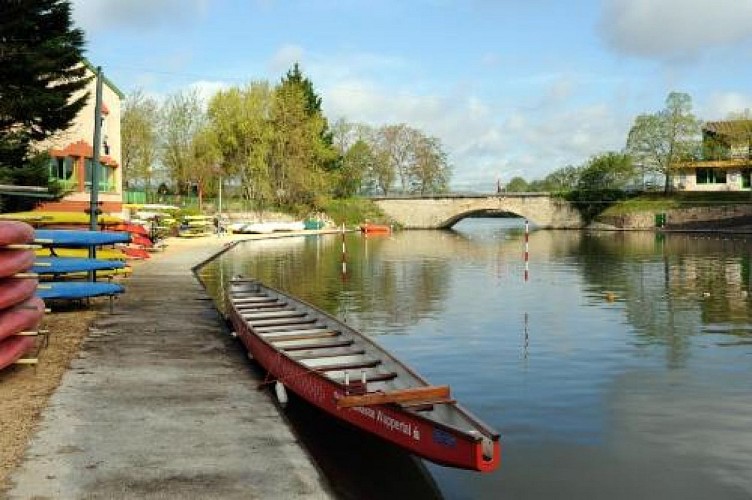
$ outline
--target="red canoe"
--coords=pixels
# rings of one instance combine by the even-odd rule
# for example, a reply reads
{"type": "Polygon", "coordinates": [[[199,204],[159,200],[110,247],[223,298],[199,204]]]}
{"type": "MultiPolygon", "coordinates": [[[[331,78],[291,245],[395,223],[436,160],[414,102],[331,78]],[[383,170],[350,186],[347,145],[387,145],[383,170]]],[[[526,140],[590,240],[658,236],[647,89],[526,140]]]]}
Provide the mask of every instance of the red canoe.
{"type": "Polygon", "coordinates": [[[0,310],[20,303],[31,297],[35,293],[38,283],[38,279],[26,278],[4,278],[0,280],[0,310]]]}
{"type": "Polygon", "coordinates": [[[391,227],[387,225],[383,225],[366,223],[360,225],[360,229],[363,233],[370,234],[384,234],[391,233],[391,227]]]}
{"type": "Polygon", "coordinates": [[[22,244],[31,243],[34,238],[34,230],[31,225],[17,221],[0,221],[0,247],[1,247],[11,244],[22,244]]]}
{"type": "Polygon", "coordinates": [[[11,276],[17,273],[29,270],[33,265],[35,258],[35,254],[33,250],[14,250],[0,249],[0,278],[11,276]]]}
{"type": "Polygon", "coordinates": [[[24,331],[31,331],[36,330],[44,314],[45,305],[42,299],[36,297],[32,297],[14,307],[0,311],[0,340],[24,331]]]}
{"type": "Polygon", "coordinates": [[[486,472],[499,467],[501,450],[498,434],[461,407],[450,395],[448,386],[431,386],[422,378],[367,337],[336,318],[298,299],[249,279],[235,278],[227,291],[228,314],[234,329],[252,356],[276,381],[278,394],[283,401],[286,388],[336,418],[399,446],[411,453],[446,466],[486,472]]]}
{"type": "Polygon", "coordinates": [[[13,364],[33,347],[35,342],[34,337],[20,336],[14,336],[0,340],[0,369],[6,368],[8,366],[13,364]]]}

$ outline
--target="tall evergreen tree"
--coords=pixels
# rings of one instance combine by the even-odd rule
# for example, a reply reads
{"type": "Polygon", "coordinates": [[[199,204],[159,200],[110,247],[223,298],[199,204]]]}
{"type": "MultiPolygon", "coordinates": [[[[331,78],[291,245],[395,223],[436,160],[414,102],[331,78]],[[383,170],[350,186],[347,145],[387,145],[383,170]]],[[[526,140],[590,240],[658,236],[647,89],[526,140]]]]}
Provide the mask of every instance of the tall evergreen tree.
{"type": "Polygon", "coordinates": [[[0,177],[4,182],[15,183],[23,178],[24,182],[39,185],[47,185],[47,169],[34,167],[40,162],[31,160],[35,156],[34,143],[45,139],[57,132],[68,128],[87,100],[89,94],[82,94],[75,99],[71,98],[84,89],[88,81],[83,63],[84,31],[72,27],[71,6],[67,0],[3,0],[0,18],[0,177]]]}
{"type": "MultiPolygon", "coordinates": [[[[329,127],[328,122],[322,111],[321,107],[322,99],[315,91],[313,84],[310,79],[304,76],[297,61],[282,79],[279,90],[282,93],[288,92],[292,88],[299,89],[303,93],[305,101],[305,110],[308,117],[314,119],[319,119],[323,120],[323,125],[319,136],[324,146],[329,148],[333,146],[333,134],[329,127]]],[[[326,171],[334,171],[341,167],[340,158],[336,157],[324,164],[323,166],[326,171]]]]}
{"type": "Polygon", "coordinates": [[[18,165],[29,154],[30,141],[41,141],[58,131],[68,128],[77,114],[85,105],[88,95],[83,95],[72,101],[72,95],[84,89],[88,81],[83,63],[84,35],[82,31],[71,27],[71,7],[68,1],[54,0],[17,1],[6,0],[3,7],[4,12],[0,19],[0,125],[0,162],[6,165],[18,165]]]}

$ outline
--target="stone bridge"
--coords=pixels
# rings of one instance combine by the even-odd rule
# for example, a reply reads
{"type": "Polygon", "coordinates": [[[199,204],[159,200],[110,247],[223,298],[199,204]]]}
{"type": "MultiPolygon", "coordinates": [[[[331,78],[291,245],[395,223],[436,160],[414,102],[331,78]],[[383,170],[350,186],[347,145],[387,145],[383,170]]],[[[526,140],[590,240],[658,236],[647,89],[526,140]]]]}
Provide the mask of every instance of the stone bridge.
{"type": "Polygon", "coordinates": [[[417,197],[374,197],[373,200],[388,217],[407,229],[432,229],[449,228],[462,219],[471,215],[508,213],[523,217],[538,227],[554,229],[573,228],[581,228],[584,224],[579,212],[568,201],[552,196],[548,193],[504,193],[500,194],[446,194],[417,197]]]}

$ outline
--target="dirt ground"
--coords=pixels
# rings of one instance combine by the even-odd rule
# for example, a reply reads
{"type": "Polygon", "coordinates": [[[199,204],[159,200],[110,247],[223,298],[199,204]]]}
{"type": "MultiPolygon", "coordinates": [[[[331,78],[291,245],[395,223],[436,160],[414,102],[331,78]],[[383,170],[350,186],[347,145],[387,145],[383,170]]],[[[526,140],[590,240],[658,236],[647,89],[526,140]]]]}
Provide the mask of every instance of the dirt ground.
{"type": "Polygon", "coordinates": [[[48,338],[37,337],[37,347],[42,346],[38,356],[38,365],[16,365],[0,371],[0,496],[7,487],[8,476],[21,459],[48,400],[58,386],[63,375],[78,352],[81,343],[88,333],[88,329],[99,310],[106,310],[109,301],[105,298],[94,301],[88,306],[78,306],[60,310],[55,309],[45,315],[41,328],[49,331],[48,338]]]}

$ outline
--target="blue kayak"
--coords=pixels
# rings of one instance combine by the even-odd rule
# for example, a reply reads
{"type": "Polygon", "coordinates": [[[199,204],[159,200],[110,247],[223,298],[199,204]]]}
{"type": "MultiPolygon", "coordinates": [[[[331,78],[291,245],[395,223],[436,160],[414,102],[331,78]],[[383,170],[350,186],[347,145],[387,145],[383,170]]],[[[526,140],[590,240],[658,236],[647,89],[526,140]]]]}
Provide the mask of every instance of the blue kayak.
{"type": "Polygon", "coordinates": [[[109,231],[65,230],[47,229],[49,230],[36,229],[35,232],[35,242],[44,246],[71,247],[87,247],[103,245],[109,245],[117,243],[128,243],[132,240],[129,232],[109,231]]]}
{"type": "Polygon", "coordinates": [[[122,293],[126,290],[119,284],[103,282],[70,281],[54,282],[43,282],[39,284],[35,295],[45,300],[50,299],[77,299],[100,296],[110,296],[122,293]]]}
{"type": "Polygon", "coordinates": [[[32,272],[39,274],[54,274],[83,272],[99,270],[105,270],[120,269],[125,267],[125,262],[116,260],[64,257],[37,257],[32,268],[32,272]]]}

